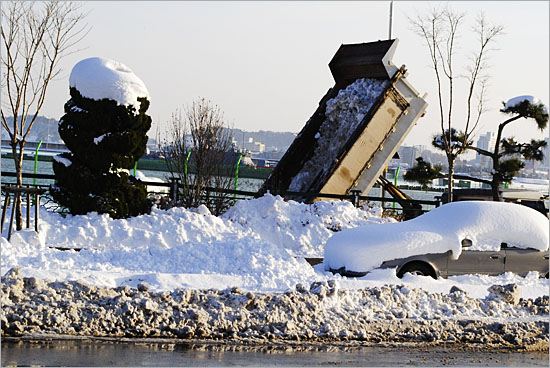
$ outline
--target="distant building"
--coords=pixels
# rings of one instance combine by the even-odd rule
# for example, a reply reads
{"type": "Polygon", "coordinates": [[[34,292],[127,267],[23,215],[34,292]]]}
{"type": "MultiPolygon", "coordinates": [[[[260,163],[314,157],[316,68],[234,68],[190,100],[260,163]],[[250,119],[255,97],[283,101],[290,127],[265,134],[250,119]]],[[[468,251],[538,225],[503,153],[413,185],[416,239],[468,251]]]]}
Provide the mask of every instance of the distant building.
{"type": "MultiPolygon", "coordinates": [[[[487,132],[486,134],[479,137],[476,147],[490,152],[494,150],[496,142],[496,136],[491,132],[487,132]]],[[[478,153],[476,153],[476,163],[481,169],[485,169],[490,170],[492,167],[493,163],[491,158],[487,156],[481,155],[478,153]]]]}
{"type": "Polygon", "coordinates": [[[402,146],[398,149],[398,153],[400,158],[400,162],[406,164],[410,167],[416,166],[416,158],[421,156],[425,150],[425,146],[402,146]]]}
{"type": "Polygon", "coordinates": [[[232,137],[232,144],[246,151],[257,153],[265,152],[266,150],[266,145],[263,143],[258,141],[254,141],[254,137],[249,137],[245,142],[244,137],[244,135],[241,141],[234,137],[232,137]]]}
{"type": "Polygon", "coordinates": [[[540,163],[534,160],[526,160],[522,159],[525,165],[524,170],[530,171],[534,174],[536,170],[540,164],[540,163]]]}
{"type": "Polygon", "coordinates": [[[252,152],[264,152],[265,150],[265,144],[264,144],[260,142],[249,142],[245,143],[244,149],[249,151],[252,152]]]}
{"type": "Polygon", "coordinates": [[[550,137],[544,138],[547,145],[543,150],[544,154],[543,162],[542,160],[542,166],[546,168],[550,168],[550,137]]]}

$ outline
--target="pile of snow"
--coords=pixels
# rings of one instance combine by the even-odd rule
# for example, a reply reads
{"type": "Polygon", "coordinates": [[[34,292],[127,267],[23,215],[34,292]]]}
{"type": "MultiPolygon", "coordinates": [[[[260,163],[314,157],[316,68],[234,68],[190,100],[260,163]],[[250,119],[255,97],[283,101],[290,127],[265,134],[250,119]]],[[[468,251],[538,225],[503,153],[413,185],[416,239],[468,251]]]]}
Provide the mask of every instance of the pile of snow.
{"type": "Polygon", "coordinates": [[[241,226],[246,230],[258,234],[262,239],[274,244],[279,248],[288,250],[292,255],[297,256],[322,257],[324,244],[329,237],[335,232],[372,223],[381,223],[395,220],[388,218],[381,218],[376,209],[361,210],[354,207],[350,202],[332,201],[322,201],[311,204],[300,203],[293,201],[285,201],[279,196],[267,195],[259,199],[247,201],[239,201],[221,217],[241,226]]]}
{"type": "Polygon", "coordinates": [[[519,96],[509,99],[505,104],[504,109],[506,109],[514,107],[518,105],[524,101],[528,101],[530,104],[534,105],[538,105],[543,104],[543,112],[548,115],[548,109],[546,105],[539,98],[529,95],[521,95],[523,96],[519,96]]]}
{"type": "Polygon", "coordinates": [[[322,257],[325,242],[354,227],[384,228],[395,224],[379,225],[392,220],[380,218],[380,212],[355,208],[349,202],[328,201],[307,205],[267,195],[258,199],[238,201],[234,207],[221,217],[212,216],[205,206],[194,209],[174,208],[166,211],[153,208],[152,214],[126,219],[114,220],[107,216],[92,213],[84,216],[63,216],[40,209],[40,234],[27,230],[12,233],[10,243],[6,240],[7,228],[0,240],[1,250],[1,274],[5,275],[10,269],[20,267],[21,276],[53,281],[81,281],[90,285],[108,287],[135,286],[146,281],[152,290],[169,291],[183,288],[198,289],[222,289],[237,287],[252,291],[285,291],[299,284],[309,285],[314,282],[336,281],[345,289],[358,289],[396,284],[446,294],[454,285],[466,291],[474,298],[487,297],[489,285],[517,283],[521,298],[534,298],[548,293],[548,280],[539,278],[534,274],[524,278],[509,273],[495,277],[470,275],[437,280],[428,277],[410,276],[398,279],[393,269],[376,270],[359,279],[350,279],[324,271],[322,263],[312,268],[302,256],[322,257]],[[81,251],[62,251],[54,248],[77,248],[81,251]]]}
{"type": "Polygon", "coordinates": [[[167,211],[153,209],[151,214],[127,219],[114,220],[106,215],[90,214],[83,216],[71,216],[63,217],[58,214],[42,211],[40,215],[40,235],[28,230],[14,233],[9,243],[2,237],[2,274],[15,267],[21,266],[24,275],[61,280],[82,279],[88,283],[106,286],[135,285],[140,281],[148,281],[154,288],[171,289],[185,285],[192,287],[200,286],[223,287],[239,286],[255,290],[285,290],[299,282],[310,283],[319,277],[303,257],[304,253],[316,257],[322,256],[322,246],[334,230],[385,220],[354,207],[348,202],[337,202],[309,205],[283,201],[281,197],[266,196],[259,199],[239,202],[222,218],[211,215],[207,208],[202,206],[195,210],[173,208],[167,211]],[[55,250],[51,248],[79,248],[80,252],[55,250]]]}
{"type": "Polygon", "coordinates": [[[430,253],[444,253],[450,250],[454,259],[458,258],[462,252],[461,239],[472,239],[473,245],[470,250],[498,251],[502,242],[506,241],[509,246],[547,250],[549,245],[549,225],[548,218],[537,211],[522,205],[501,202],[465,201],[446,204],[412,220],[400,223],[363,226],[338,233],[326,242],[324,260],[325,268],[339,269],[344,266],[347,270],[364,272],[380,266],[383,261],[430,253]]]}
{"type": "Polygon", "coordinates": [[[47,282],[33,277],[25,278],[14,268],[2,278],[2,312],[1,319],[2,337],[32,334],[46,334],[109,337],[212,339],[252,338],[256,341],[276,339],[327,341],[347,341],[354,340],[384,342],[429,342],[436,344],[459,342],[463,344],[481,342],[493,348],[514,345],[523,349],[548,346],[548,295],[521,301],[516,284],[490,286],[490,295],[482,299],[473,298],[466,292],[456,287],[443,293],[432,293],[402,285],[383,285],[359,289],[342,288],[337,280],[315,282],[309,285],[299,284],[283,293],[251,292],[237,288],[198,290],[178,289],[167,292],[151,291],[146,283],[140,283],[137,288],[123,287],[111,288],[92,286],[79,281],[65,282],[47,282]]]}
{"type": "Polygon", "coordinates": [[[119,105],[134,105],[135,108],[139,107],[138,97],[145,97],[149,99],[149,94],[143,82],[125,65],[119,62],[105,58],[97,57],[91,57],[83,60],[77,63],[72,69],[69,80],[70,86],[76,88],[82,96],[96,100],[109,99],[116,101],[119,105]]]}
{"type": "Polygon", "coordinates": [[[306,162],[301,170],[292,180],[289,186],[289,191],[305,191],[312,185],[314,181],[324,177],[344,145],[368,112],[369,112],[376,100],[386,88],[388,81],[364,78],[358,80],[339,92],[337,96],[327,102],[325,114],[326,120],[322,123],[316,136],[317,144],[312,158],[306,162]]]}

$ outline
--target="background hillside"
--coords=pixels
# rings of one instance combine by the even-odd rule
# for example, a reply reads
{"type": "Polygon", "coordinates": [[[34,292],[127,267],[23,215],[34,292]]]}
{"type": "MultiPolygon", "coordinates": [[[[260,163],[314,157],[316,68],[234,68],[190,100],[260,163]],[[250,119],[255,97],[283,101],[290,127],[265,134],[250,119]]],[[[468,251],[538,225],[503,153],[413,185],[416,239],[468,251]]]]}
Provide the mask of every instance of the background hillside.
{"type": "MultiPolygon", "coordinates": [[[[243,147],[243,142],[260,142],[265,145],[265,151],[285,151],[295,138],[296,134],[289,132],[277,132],[260,130],[251,132],[238,129],[232,129],[231,134],[238,147],[243,147]]],[[[27,140],[29,142],[37,142],[40,140],[51,143],[63,143],[58,133],[58,120],[53,118],[48,118],[43,116],[39,116],[32,129],[27,140]]],[[[150,137],[149,142],[149,147],[157,145],[152,132],[149,132],[150,137]]],[[[6,130],[2,126],[2,140],[8,140],[9,136],[6,130]]],[[[13,117],[7,117],[10,127],[13,121],[13,117]]]]}
{"type": "MultiPolygon", "coordinates": [[[[36,121],[27,139],[28,142],[37,142],[41,139],[43,142],[54,143],[63,143],[58,133],[58,120],[52,118],[48,118],[43,116],[39,116],[36,121]]],[[[2,131],[1,140],[9,140],[9,136],[7,131],[2,127],[2,131]]],[[[8,117],[7,120],[10,127],[12,126],[13,122],[13,117],[8,117]]],[[[28,122],[31,119],[27,119],[28,122]]]]}

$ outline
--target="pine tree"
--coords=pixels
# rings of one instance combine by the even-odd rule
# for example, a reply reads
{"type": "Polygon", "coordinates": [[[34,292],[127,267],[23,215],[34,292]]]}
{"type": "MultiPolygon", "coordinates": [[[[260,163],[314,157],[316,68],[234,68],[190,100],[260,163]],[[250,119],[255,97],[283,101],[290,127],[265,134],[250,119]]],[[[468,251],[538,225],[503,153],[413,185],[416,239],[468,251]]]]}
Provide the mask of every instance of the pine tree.
{"type": "Polygon", "coordinates": [[[441,165],[432,166],[430,162],[425,162],[421,156],[416,158],[417,163],[415,167],[408,169],[403,178],[408,181],[415,181],[421,184],[423,190],[429,190],[429,185],[433,183],[433,179],[445,177],[445,175],[441,173],[442,167],[441,165]]]}
{"type": "Polygon", "coordinates": [[[140,106],[138,112],[133,106],[119,105],[116,101],[108,99],[96,100],[83,97],[76,88],[70,88],[71,97],[64,106],[65,115],[61,119],[59,125],[59,133],[70,152],[64,153],[54,160],[53,168],[56,176],[56,184],[52,189],[52,194],[55,200],[72,214],[85,214],[89,212],[107,213],[113,218],[124,218],[150,212],[151,204],[147,197],[145,184],[120,169],[132,169],[137,161],[145,152],[147,140],[147,132],[151,126],[151,118],[146,113],[150,102],[145,98],[138,98],[140,106]]]}
{"type": "MultiPolygon", "coordinates": [[[[543,150],[547,144],[544,140],[531,139],[530,143],[519,143],[513,138],[503,138],[503,130],[508,124],[517,121],[521,118],[534,120],[540,130],[544,130],[548,123],[549,115],[546,107],[540,103],[534,103],[526,99],[521,102],[508,107],[503,101],[504,108],[499,111],[511,117],[498,125],[496,143],[493,152],[473,146],[473,141],[466,141],[462,132],[453,130],[445,133],[452,137],[451,144],[459,147],[461,151],[472,150],[491,159],[493,163],[490,180],[464,175],[453,174],[453,178],[469,180],[486,184],[490,186],[493,194],[493,200],[500,201],[501,197],[500,188],[503,183],[510,183],[526,165],[520,159],[540,161],[544,158],[543,150]],[[462,147],[463,141],[467,144],[462,147]]],[[[422,158],[417,158],[417,165],[408,171],[405,179],[411,181],[417,181],[424,187],[433,179],[443,177],[440,167],[434,167],[429,163],[424,162],[422,158]]],[[[432,142],[433,146],[444,151],[442,136],[435,136],[432,142]]]]}

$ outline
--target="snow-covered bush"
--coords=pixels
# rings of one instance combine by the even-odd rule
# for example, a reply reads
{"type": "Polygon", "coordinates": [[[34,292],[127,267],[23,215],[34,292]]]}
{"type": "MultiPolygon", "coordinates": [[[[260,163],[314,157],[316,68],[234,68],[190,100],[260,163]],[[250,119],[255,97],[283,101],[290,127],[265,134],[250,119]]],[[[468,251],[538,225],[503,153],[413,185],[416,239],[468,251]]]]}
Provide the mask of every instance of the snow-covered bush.
{"type": "Polygon", "coordinates": [[[133,168],[136,162],[145,153],[147,138],[146,132],[151,128],[151,118],[146,113],[149,106],[149,99],[138,95],[131,99],[114,100],[112,90],[122,87],[124,93],[128,89],[126,84],[116,82],[126,82],[120,75],[131,73],[120,64],[105,59],[93,58],[94,63],[75,66],[71,75],[70,99],[64,106],[65,115],[60,119],[58,132],[70,151],[54,158],[53,168],[56,176],[56,184],[52,189],[52,197],[73,214],[85,214],[89,212],[107,213],[114,218],[123,218],[150,212],[151,204],[147,198],[146,187],[141,182],[124,171],[133,168]],[[95,85],[93,89],[89,80],[93,78],[95,85]]]}

